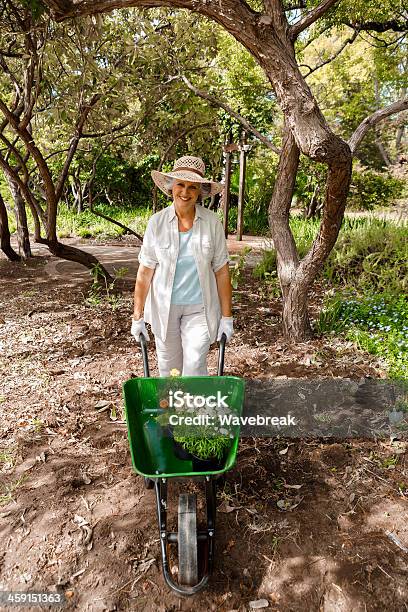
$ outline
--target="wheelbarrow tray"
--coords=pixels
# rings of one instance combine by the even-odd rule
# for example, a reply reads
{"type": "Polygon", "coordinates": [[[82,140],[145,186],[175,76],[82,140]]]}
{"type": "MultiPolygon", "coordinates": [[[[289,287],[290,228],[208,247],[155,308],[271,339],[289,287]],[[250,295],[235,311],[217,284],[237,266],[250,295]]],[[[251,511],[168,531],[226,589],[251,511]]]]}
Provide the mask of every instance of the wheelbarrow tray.
{"type": "Polygon", "coordinates": [[[177,458],[174,453],[173,442],[172,438],[164,433],[163,427],[155,420],[159,415],[165,413],[166,409],[160,408],[160,401],[168,395],[169,389],[176,390],[180,389],[184,392],[194,395],[216,396],[219,390],[222,396],[227,396],[227,404],[234,415],[241,417],[243,406],[245,382],[242,378],[231,376],[206,376],[199,377],[155,378],[151,377],[130,379],[123,384],[123,392],[129,442],[133,467],[136,473],[151,479],[158,478],[196,476],[219,474],[231,469],[235,463],[239,438],[239,426],[234,426],[233,430],[234,434],[222,469],[212,471],[200,472],[194,471],[192,461],[188,459],[184,460],[177,458]]]}

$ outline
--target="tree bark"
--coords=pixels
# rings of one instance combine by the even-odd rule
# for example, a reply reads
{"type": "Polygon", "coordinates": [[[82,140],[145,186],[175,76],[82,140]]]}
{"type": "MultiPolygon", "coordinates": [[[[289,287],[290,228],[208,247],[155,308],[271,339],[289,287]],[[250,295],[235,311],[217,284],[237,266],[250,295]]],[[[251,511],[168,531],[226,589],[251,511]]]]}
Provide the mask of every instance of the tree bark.
{"type": "Polygon", "coordinates": [[[395,141],[396,157],[396,161],[398,162],[400,154],[401,154],[402,150],[401,144],[405,129],[405,125],[401,124],[397,129],[396,137],[395,141]]]}
{"type": "Polygon", "coordinates": [[[21,261],[21,256],[12,248],[11,243],[11,237],[9,229],[8,221],[8,217],[7,210],[4,201],[0,193],[0,246],[2,250],[6,256],[10,261],[21,261]]]}
{"type": "Polygon", "coordinates": [[[21,194],[19,187],[13,179],[7,176],[9,187],[14,203],[14,209],[17,227],[17,241],[20,255],[25,259],[32,258],[26,210],[25,206],[25,202],[21,194]]]}
{"type": "Polygon", "coordinates": [[[300,329],[303,336],[309,336],[311,328],[307,312],[307,294],[303,293],[299,309],[295,310],[291,291],[296,283],[296,272],[299,266],[299,259],[294,239],[289,224],[289,216],[299,161],[299,149],[289,128],[285,124],[281,155],[279,161],[274,189],[268,213],[272,239],[276,250],[277,260],[277,271],[283,299],[283,325],[284,333],[291,337],[294,329],[298,335],[300,329]]]}

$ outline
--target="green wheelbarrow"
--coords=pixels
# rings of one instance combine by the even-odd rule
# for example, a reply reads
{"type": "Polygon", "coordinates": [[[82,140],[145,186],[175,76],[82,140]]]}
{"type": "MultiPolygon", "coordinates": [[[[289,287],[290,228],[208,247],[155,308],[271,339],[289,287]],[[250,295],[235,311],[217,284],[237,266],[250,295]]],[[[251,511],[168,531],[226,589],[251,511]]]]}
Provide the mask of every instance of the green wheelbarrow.
{"type": "Polygon", "coordinates": [[[239,439],[239,425],[235,425],[222,461],[217,465],[202,464],[198,467],[194,457],[181,455],[175,451],[174,439],[156,419],[168,409],[163,407],[163,397],[177,387],[193,397],[216,396],[218,392],[227,398],[229,408],[238,418],[242,413],[244,394],[244,379],[231,376],[223,376],[225,344],[226,338],[224,333],[219,346],[218,376],[163,378],[150,378],[145,337],[140,336],[145,378],[131,378],[122,385],[132,464],[136,473],[144,477],[146,489],[155,489],[158,523],[160,535],[163,575],[168,586],[180,595],[194,595],[207,584],[213,568],[216,518],[216,492],[217,482],[222,481],[226,471],[232,468],[235,463],[239,439]],[[204,483],[206,503],[206,527],[198,529],[196,494],[180,493],[178,504],[178,532],[167,531],[167,493],[168,481],[175,478],[192,480],[204,483]],[[169,570],[168,547],[173,544],[178,546],[178,582],[174,580],[169,570]]]}

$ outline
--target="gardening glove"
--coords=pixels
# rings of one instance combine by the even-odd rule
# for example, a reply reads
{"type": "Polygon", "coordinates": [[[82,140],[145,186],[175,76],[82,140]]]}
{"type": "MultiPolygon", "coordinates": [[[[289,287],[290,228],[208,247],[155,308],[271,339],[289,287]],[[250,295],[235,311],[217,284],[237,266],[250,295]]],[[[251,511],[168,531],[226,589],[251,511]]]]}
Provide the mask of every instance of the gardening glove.
{"type": "Polygon", "coordinates": [[[139,337],[141,333],[142,333],[146,340],[147,341],[151,340],[147,331],[143,317],[138,320],[133,319],[132,322],[131,330],[131,334],[135,337],[136,341],[139,342],[139,337]]]}
{"type": "Polygon", "coordinates": [[[228,342],[233,334],[233,317],[225,317],[223,316],[220,321],[217,334],[217,341],[220,341],[223,333],[225,333],[227,338],[226,341],[228,342]]]}

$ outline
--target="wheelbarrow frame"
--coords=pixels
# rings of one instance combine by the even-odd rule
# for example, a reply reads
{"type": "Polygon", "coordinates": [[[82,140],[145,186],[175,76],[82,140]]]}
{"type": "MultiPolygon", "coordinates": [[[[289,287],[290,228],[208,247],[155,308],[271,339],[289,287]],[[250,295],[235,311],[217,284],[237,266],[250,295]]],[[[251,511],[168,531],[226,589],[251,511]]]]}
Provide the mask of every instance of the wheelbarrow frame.
{"type": "MultiPolygon", "coordinates": [[[[163,576],[168,586],[179,595],[189,596],[195,594],[205,587],[213,570],[214,556],[214,547],[216,520],[216,496],[217,480],[224,478],[224,472],[232,466],[232,464],[217,472],[211,473],[195,472],[178,476],[165,474],[156,476],[144,474],[145,488],[150,489],[155,488],[156,500],[156,506],[161,548],[163,576]],[[203,574],[199,582],[192,584],[181,584],[174,581],[170,572],[168,556],[168,544],[179,544],[179,577],[181,572],[180,567],[181,543],[184,537],[186,529],[191,531],[192,527],[185,523],[186,519],[194,517],[194,523],[196,520],[195,495],[180,495],[179,502],[179,532],[167,532],[167,504],[168,482],[169,478],[189,478],[196,481],[204,482],[206,505],[206,517],[207,521],[205,529],[195,530],[194,536],[196,540],[195,545],[198,553],[200,542],[206,544],[206,556],[204,560],[203,574]],[[188,501],[193,502],[194,507],[183,514],[183,508],[188,508],[188,501]],[[180,515],[183,520],[183,535],[181,534],[180,515]]],[[[140,334],[139,341],[141,346],[144,372],[144,377],[149,379],[150,373],[147,351],[147,344],[144,335],[140,334]]],[[[223,333],[219,346],[219,351],[217,373],[219,377],[223,376],[226,335],[223,333]]],[[[183,547],[187,546],[187,558],[191,552],[188,542],[184,542],[183,547]]],[[[234,442],[234,462],[238,442],[237,438],[234,442]]],[[[136,472],[143,474],[134,464],[136,472]]],[[[129,441],[131,436],[129,431],[129,441]]]]}

